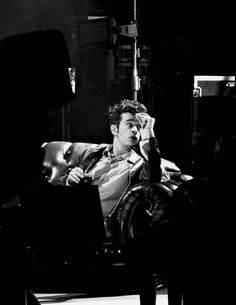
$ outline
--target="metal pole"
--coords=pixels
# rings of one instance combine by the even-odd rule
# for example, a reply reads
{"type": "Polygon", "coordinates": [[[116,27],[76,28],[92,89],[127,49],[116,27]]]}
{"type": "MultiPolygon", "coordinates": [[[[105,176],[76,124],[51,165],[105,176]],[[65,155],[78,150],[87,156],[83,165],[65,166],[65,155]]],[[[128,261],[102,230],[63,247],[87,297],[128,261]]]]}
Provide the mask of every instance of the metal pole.
{"type": "Polygon", "coordinates": [[[136,0],[134,0],[134,21],[138,20],[137,19],[137,4],[136,0]]]}
{"type": "MultiPolygon", "coordinates": [[[[136,100],[137,100],[139,87],[139,81],[137,65],[137,57],[138,53],[137,42],[137,37],[134,37],[133,40],[132,49],[133,47],[132,57],[133,61],[132,62],[132,74],[131,79],[132,77],[131,84],[131,88],[133,95],[133,99],[136,100]]],[[[133,6],[134,9],[133,14],[134,18],[133,22],[136,23],[137,23],[137,5],[136,0],[133,0],[134,5],[133,6]]]]}

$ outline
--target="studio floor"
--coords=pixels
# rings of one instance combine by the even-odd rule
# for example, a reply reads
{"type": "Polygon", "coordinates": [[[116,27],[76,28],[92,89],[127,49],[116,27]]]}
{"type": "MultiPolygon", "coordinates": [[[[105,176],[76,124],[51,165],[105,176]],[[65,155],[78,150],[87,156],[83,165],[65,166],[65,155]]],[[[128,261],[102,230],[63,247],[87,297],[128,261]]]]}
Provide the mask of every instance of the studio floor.
{"type": "MultiPolygon", "coordinates": [[[[65,304],[76,305],[106,305],[110,304],[117,305],[139,305],[139,295],[122,295],[118,296],[100,297],[92,297],[88,298],[82,295],[74,293],[68,293],[62,294],[64,293],[56,294],[57,293],[52,294],[46,293],[47,294],[41,293],[35,294],[40,304],[45,305],[50,305],[54,304],[59,305],[65,304]]],[[[161,305],[167,305],[168,303],[167,296],[167,292],[165,288],[157,289],[157,295],[156,304],[161,305]]]]}

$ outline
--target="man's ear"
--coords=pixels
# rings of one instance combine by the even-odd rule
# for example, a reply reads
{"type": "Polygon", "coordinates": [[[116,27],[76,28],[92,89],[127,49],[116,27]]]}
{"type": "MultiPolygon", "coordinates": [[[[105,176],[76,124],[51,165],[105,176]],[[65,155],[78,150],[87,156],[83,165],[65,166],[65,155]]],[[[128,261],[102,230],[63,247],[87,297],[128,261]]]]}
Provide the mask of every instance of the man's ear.
{"type": "Polygon", "coordinates": [[[114,135],[116,135],[118,131],[117,126],[113,124],[110,126],[111,133],[114,135]]]}

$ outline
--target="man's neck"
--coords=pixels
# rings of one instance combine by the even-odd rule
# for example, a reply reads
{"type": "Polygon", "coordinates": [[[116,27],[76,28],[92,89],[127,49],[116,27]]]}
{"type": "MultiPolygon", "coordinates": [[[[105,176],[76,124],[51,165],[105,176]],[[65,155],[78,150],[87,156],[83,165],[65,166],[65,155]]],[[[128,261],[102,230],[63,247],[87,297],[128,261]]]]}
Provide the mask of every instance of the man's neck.
{"type": "Polygon", "coordinates": [[[115,156],[122,155],[131,151],[132,149],[132,147],[128,146],[121,145],[121,144],[114,139],[113,144],[113,152],[115,156]]]}

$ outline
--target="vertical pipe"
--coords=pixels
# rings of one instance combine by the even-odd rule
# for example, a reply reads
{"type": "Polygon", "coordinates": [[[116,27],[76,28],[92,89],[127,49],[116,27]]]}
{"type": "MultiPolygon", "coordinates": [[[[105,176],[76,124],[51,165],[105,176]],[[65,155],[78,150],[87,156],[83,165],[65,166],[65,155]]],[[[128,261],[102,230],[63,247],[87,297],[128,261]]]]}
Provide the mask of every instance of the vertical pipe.
{"type": "Polygon", "coordinates": [[[61,125],[62,131],[62,141],[65,141],[65,106],[62,106],[61,110],[61,114],[62,120],[61,119],[62,127],[61,125]]]}
{"type": "Polygon", "coordinates": [[[139,88],[139,80],[138,76],[137,61],[137,40],[138,39],[134,38],[133,43],[132,48],[133,46],[133,55],[132,53],[133,58],[132,77],[132,81],[131,85],[133,93],[133,99],[136,100],[137,100],[137,96],[139,88]]]}
{"type": "MultiPolygon", "coordinates": [[[[131,79],[132,77],[131,84],[131,88],[133,95],[133,99],[137,101],[137,97],[139,88],[139,81],[137,65],[137,37],[135,37],[133,38],[132,51],[132,72],[131,79]]],[[[133,22],[136,23],[137,23],[137,5],[136,0],[133,0],[133,9],[134,7],[133,14],[133,22]]]]}

